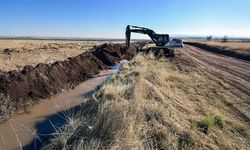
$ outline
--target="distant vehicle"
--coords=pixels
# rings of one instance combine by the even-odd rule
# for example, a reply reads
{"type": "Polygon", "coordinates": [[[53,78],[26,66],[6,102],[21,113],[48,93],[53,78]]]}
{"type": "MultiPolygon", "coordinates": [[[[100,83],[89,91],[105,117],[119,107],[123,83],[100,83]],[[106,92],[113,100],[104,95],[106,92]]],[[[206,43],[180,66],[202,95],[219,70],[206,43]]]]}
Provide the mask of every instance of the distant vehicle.
{"type": "Polygon", "coordinates": [[[184,46],[183,41],[180,39],[172,39],[172,40],[168,42],[165,46],[170,47],[182,47],[183,49],[184,46]]]}

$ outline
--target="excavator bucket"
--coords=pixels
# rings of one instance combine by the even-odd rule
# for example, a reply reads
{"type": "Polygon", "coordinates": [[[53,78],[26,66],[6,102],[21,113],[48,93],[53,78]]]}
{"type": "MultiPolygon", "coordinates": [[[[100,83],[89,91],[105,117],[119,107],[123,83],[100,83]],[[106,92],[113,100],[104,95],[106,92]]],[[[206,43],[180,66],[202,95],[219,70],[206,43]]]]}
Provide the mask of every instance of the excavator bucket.
{"type": "Polygon", "coordinates": [[[126,40],[126,48],[129,48],[130,44],[130,40],[131,36],[130,38],[131,34],[130,27],[129,24],[126,28],[126,34],[125,32],[126,40]]]}

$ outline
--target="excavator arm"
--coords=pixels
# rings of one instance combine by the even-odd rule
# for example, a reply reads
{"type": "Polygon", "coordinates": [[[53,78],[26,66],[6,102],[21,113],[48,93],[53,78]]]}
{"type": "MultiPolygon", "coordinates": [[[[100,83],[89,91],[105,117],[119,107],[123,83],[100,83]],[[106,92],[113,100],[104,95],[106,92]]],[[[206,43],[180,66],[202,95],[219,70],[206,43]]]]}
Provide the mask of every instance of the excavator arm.
{"type": "Polygon", "coordinates": [[[147,28],[135,26],[128,25],[126,28],[126,34],[125,32],[126,40],[126,47],[129,48],[130,44],[131,32],[145,34],[147,34],[156,45],[157,46],[163,46],[169,42],[169,35],[167,34],[158,34],[156,33],[152,30],[147,28]]]}

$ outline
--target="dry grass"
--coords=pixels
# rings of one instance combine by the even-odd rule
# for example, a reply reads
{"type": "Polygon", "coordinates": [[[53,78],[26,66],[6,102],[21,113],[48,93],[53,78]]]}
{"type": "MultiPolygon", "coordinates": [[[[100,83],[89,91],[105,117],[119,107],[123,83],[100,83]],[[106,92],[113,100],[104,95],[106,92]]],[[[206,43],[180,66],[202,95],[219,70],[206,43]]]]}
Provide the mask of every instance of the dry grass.
{"type": "Polygon", "coordinates": [[[13,70],[21,69],[26,65],[30,65],[34,66],[38,64],[39,63],[44,63],[49,64],[59,60],[64,60],[70,57],[76,56],[83,52],[87,51],[93,47],[95,45],[99,45],[104,43],[108,41],[66,41],[44,40],[0,40],[0,70],[6,71],[13,70]],[[5,49],[9,49],[6,53],[5,49]]]}
{"type": "Polygon", "coordinates": [[[152,55],[145,56],[139,53],[130,63],[125,69],[114,75],[83,105],[81,111],[74,117],[68,118],[68,123],[64,127],[59,129],[52,139],[44,147],[44,149],[215,149],[245,149],[249,144],[249,122],[244,122],[227,106],[223,102],[223,100],[232,100],[236,97],[227,90],[227,85],[213,81],[204,75],[194,71],[192,68],[184,68],[163,60],[156,61],[152,55]]]}
{"type": "Polygon", "coordinates": [[[211,41],[205,41],[207,42],[203,42],[201,43],[205,43],[205,44],[221,48],[227,50],[233,51],[243,54],[250,54],[250,42],[227,42],[211,41]]]}

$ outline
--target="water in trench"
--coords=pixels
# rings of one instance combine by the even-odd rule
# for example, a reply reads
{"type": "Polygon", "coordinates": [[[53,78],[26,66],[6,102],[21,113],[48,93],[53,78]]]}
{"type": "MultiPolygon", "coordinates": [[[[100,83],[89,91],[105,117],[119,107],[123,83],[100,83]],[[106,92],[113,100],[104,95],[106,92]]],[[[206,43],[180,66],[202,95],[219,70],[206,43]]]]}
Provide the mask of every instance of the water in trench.
{"type": "MultiPolygon", "coordinates": [[[[29,109],[27,113],[19,114],[15,115],[9,120],[1,124],[0,125],[0,150],[26,149],[38,149],[44,141],[45,141],[50,137],[49,135],[55,131],[54,127],[58,127],[62,126],[65,122],[65,118],[69,115],[73,115],[80,107],[81,103],[85,102],[85,96],[92,92],[99,86],[109,77],[120,69],[120,64],[117,64],[109,70],[102,71],[92,79],[87,80],[76,87],[72,90],[65,92],[61,93],[57,95],[44,100],[40,103],[29,109]]],[[[123,63],[127,63],[127,61],[123,61],[123,63]]]]}

